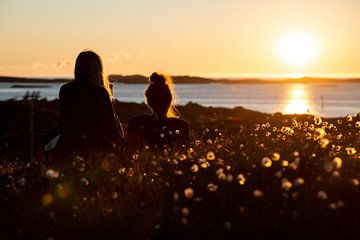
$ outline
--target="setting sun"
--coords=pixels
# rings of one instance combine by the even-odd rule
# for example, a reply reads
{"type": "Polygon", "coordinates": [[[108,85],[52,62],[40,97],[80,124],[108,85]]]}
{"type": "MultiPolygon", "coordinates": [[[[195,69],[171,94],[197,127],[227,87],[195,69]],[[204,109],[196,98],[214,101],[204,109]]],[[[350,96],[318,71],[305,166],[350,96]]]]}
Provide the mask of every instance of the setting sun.
{"type": "Polygon", "coordinates": [[[313,37],[309,34],[301,32],[290,32],[283,35],[278,42],[277,46],[277,50],[280,57],[283,62],[291,66],[302,66],[307,65],[315,61],[319,51],[318,41],[313,37]]]}

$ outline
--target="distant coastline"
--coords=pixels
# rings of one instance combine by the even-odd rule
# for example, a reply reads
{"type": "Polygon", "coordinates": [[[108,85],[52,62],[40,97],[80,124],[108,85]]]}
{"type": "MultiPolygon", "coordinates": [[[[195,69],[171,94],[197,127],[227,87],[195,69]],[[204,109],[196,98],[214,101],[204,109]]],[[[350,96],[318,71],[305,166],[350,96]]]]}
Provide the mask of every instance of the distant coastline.
{"type": "MultiPolygon", "coordinates": [[[[278,84],[289,83],[298,83],[305,84],[320,83],[324,84],[349,83],[360,83],[360,78],[321,78],[307,77],[292,79],[274,79],[270,80],[251,78],[245,79],[207,78],[192,76],[172,76],[174,83],[181,84],[208,84],[212,83],[231,84],[265,84],[274,83],[278,84]]],[[[70,81],[73,79],[67,78],[36,78],[0,76],[0,82],[5,83],[65,83],[70,81]]],[[[129,84],[143,84],[147,83],[148,77],[141,75],[109,75],[110,82],[129,84]]]]}

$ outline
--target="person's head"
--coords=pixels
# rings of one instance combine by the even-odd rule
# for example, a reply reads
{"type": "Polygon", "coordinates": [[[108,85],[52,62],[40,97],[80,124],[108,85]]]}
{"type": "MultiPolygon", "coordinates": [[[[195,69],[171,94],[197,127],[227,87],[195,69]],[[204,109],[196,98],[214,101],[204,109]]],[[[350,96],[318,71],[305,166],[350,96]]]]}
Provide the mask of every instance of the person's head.
{"type": "Polygon", "coordinates": [[[149,83],[150,83],[145,92],[146,101],[150,109],[159,116],[177,117],[176,110],[174,106],[174,97],[175,99],[171,78],[159,73],[155,72],[150,76],[149,83]]]}
{"type": "Polygon", "coordinates": [[[75,79],[76,81],[85,82],[90,82],[96,85],[103,86],[108,92],[111,97],[111,93],[108,80],[104,75],[104,71],[102,61],[99,55],[92,51],[82,51],[78,56],[76,60],[75,67],[75,79]]]}

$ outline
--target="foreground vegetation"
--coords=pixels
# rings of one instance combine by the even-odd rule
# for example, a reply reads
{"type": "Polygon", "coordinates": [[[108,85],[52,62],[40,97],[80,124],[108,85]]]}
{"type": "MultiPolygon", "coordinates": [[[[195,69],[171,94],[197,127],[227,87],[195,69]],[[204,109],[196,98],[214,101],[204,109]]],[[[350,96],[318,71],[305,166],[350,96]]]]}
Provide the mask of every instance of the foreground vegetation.
{"type": "MultiPolygon", "coordinates": [[[[360,148],[359,144],[360,118],[349,116],[337,119],[324,119],[320,117],[307,115],[268,115],[237,108],[232,110],[219,108],[204,108],[192,103],[179,109],[190,123],[192,142],[190,148],[178,152],[166,151],[160,154],[153,154],[146,149],[134,154],[111,154],[101,155],[93,153],[82,156],[72,156],[49,165],[42,176],[39,160],[35,150],[35,160],[31,163],[28,157],[28,121],[27,102],[4,102],[0,104],[1,120],[1,197],[0,201],[2,238],[68,239],[89,237],[106,238],[116,237],[121,238],[153,239],[160,238],[220,238],[231,237],[253,239],[257,237],[293,239],[328,238],[350,239],[360,237],[360,148]]],[[[42,101],[35,104],[35,146],[39,146],[42,134],[52,125],[56,124],[57,102],[42,101]]],[[[146,110],[145,105],[117,103],[115,108],[124,124],[135,114],[146,110]]]]}

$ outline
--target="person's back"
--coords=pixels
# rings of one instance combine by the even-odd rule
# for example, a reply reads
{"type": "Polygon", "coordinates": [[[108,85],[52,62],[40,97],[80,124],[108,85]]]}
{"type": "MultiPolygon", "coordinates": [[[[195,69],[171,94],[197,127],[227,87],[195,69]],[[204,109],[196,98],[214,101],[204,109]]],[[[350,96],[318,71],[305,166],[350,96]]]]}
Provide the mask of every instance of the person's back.
{"type": "Polygon", "coordinates": [[[155,119],[154,116],[147,114],[142,114],[133,118],[129,124],[128,130],[127,134],[128,144],[134,150],[142,150],[146,146],[153,150],[157,150],[161,151],[165,147],[172,149],[177,149],[185,145],[186,147],[189,143],[189,125],[186,121],[176,118],[171,117],[158,120],[155,119]]]}
{"type": "Polygon", "coordinates": [[[148,107],[152,111],[152,115],[144,114],[135,117],[130,121],[127,134],[128,146],[130,151],[142,150],[146,146],[150,147],[153,150],[163,150],[166,146],[172,150],[176,150],[180,147],[189,145],[189,124],[185,121],[178,118],[174,106],[174,94],[171,79],[161,74],[154,73],[150,76],[149,85],[145,91],[145,96],[148,107]]]}
{"type": "Polygon", "coordinates": [[[105,88],[91,83],[86,83],[75,81],[62,86],[59,94],[60,104],[60,127],[63,133],[63,137],[62,141],[65,141],[67,146],[71,148],[76,148],[82,150],[87,149],[102,150],[112,146],[110,144],[120,144],[123,135],[121,128],[115,117],[109,96],[105,88]]]}
{"type": "Polygon", "coordinates": [[[113,149],[118,146],[124,146],[124,138],[121,126],[114,111],[111,100],[111,93],[108,80],[103,76],[103,67],[101,59],[97,54],[91,51],[84,51],[79,54],[76,60],[75,67],[75,80],[62,86],[59,93],[60,107],[60,118],[59,125],[48,132],[44,138],[44,149],[45,159],[58,155],[77,153],[101,152],[113,149]]]}

